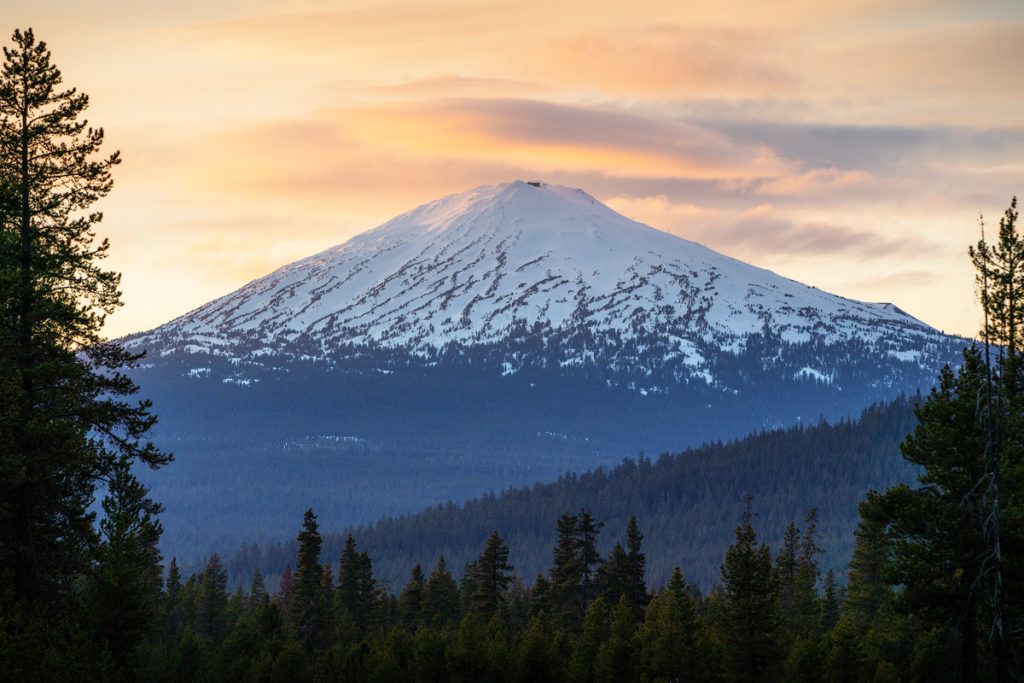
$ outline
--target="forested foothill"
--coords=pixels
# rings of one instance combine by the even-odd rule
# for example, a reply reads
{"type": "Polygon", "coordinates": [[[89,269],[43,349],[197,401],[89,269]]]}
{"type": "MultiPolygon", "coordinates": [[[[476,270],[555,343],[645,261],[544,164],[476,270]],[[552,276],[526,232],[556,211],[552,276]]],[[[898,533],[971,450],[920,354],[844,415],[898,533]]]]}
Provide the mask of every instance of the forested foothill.
{"type": "MultiPolygon", "coordinates": [[[[189,576],[160,556],[160,508],[133,473],[140,467],[161,467],[172,460],[147,439],[155,418],[125,371],[140,359],[101,337],[102,322],[120,304],[119,275],[100,267],[109,245],[97,240],[95,202],[110,191],[118,154],[100,155],[104,132],[83,119],[89,98],[64,84],[45,44],[30,31],[15,31],[0,71],[0,675],[9,680],[674,681],[935,681],[1020,680],[1024,625],[1024,452],[1024,244],[1016,231],[1016,201],[1010,204],[991,243],[985,235],[971,250],[984,319],[980,343],[965,350],[960,367],[947,369],[915,409],[916,421],[899,448],[914,477],[863,499],[846,572],[823,569],[823,512],[836,492],[828,491],[818,508],[795,501],[760,518],[759,498],[740,498],[746,473],[735,471],[737,507],[729,518],[715,576],[694,582],[682,557],[672,571],[649,571],[647,554],[669,537],[644,499],[642,471],[700,464],[699,456],[644,460],[554,485],[554,493],[581,482],[635,481],[636,487],[606,518],[584,497],[539,510],[536,525],[554,530],[551,549],[520,554],[505,541],[499,507],[466,544],[476,549],[466,562],[449,563],[443,553],[410,568],[401,584],[380,580],[371,554],[350,534],[337,552],[326,553],[315,513],[307,510],[288,562],[272,585],[255,571],[246,586],[229,591],[228,573],[217,554],[189,576]],[[767,545],[758,531],[789,512],[780,539],[767,545]],[[618,540],[611,548],[598,546],[604,533],[618,540]]],[[[780,450],[808,434],[837,439],[854,426],[845,424],[751,437],[780,450]]],[[[707,531],[697,521],[673,530],[675,539],[698,538],[707,531]]],[[[899,404],[864,415],[882,424],[901,414],[899,404]]],[[[394,521],[357,532],[368,538],[394,521]]],[[[443,522],[444,508],[420,518],[443,522]]],[[[507,497],[543,494],[543,487],[507,497]]]]}
{"type": "MultiPolygon", "coordinates": [[[[729,443],[714,443],[678,454],[627,459],[617,466],[561,476],[558,480],[476,498],[460,504],[447,503],[410,515],[382,519],[372,524],[331,533],[332,517],[318,512],[324,528],[324,553],[329,557],[337,556],[350,532],[374,558],[376,574],[393,585],[402,585],[415,564],[430,565],[442,552],[453,567],[460,568],[473,559],[490,533],[497,528],[509,546],[522,577],[531,577],[547,568],[557,538],[554,520],[565,510],[588,509],[607,525],[597,541],[601,553],[608,553],[623,536],[629,518],[634,515],[642,522],[648,542],[647,579],[655,586],[666,583],[677,563],[685,567],[688,580],[706,589],[718,581],[721,559],[744,508],[743,493],[754,495],[756,519],[762,539],[774,546],[781,542],[788,522],[816,506],[824,554],[818,559],[824,568],[843,573],[852,555],[859,504],[866,491],[914,481],[915,467],[900,456],[899,445],[915,424],[913,405],[920,397],[909,397],[869,408],[856,419],[758,433],[729,443]]],[[[256,543],[251,541],[222,556],[232,585],[247,584],[256,568],[272,583],[295,557],[296,540],[256,543]]],[[[179,564],[188,571],[199,571],[206,560],[178,557],[179,564]]]]}

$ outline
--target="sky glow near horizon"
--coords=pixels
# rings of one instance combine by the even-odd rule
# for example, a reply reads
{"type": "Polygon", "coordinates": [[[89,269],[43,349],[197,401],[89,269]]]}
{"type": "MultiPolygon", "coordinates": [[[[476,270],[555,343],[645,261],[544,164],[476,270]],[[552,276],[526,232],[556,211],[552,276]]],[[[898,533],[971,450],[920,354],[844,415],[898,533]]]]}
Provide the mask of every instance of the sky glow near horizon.
{"type": "Polygon", "coordinates": [[[98,205],[106,216],[98,232],[113,242],[107,266],[123,273],[124,306],[106,325],[111,337],[154,327],[289,262],[341,242],[415,206],[454,192],[515,179],[538,179],[582,188],[629,217],[850,299],[891,302],[939,329],[971,336],[979,326],[966,247],[977,239],[979,212],[993,230],[1013,194],[1024,193],[1024,96],[1018,77],[1024,58],[1024,3],[887,0],[743,3],[698,0],[694,2],[410,2],[252,1],[152,3],[37,0],[0,9],[2,30],[31,26],[48,43],[67,83],[91,95],[90,121],[106,129],[109,149],[120,149],[125,160],[115,173],[116,189],[98,205]]]}

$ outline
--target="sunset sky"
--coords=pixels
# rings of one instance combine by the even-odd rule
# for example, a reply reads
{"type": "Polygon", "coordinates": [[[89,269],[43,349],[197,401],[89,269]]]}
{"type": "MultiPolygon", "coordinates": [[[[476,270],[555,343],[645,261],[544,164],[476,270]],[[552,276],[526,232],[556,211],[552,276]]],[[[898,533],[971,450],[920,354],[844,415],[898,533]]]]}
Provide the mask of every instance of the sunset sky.
{"type": "Polygon", "coordinates": [[[99,204],[106,217],[99,231],[113,241],[109,266],[123,273],[124,308],[106,325],[111,337],[156,326],[285,263],[337,243],[423,202],[483,184],[534,178],[583,188],[625,215],[817,287],[860,300],[889,301],[943,330],[973,335],[979,325],[966,246],[977,238],[979,211],[993,228],[1014,193],[1024,193],[1024,2],[903,1],[651,2],[418,2],[242,1],[37,0],[3,3],[0,28],[32,27],[49,45],[67,83],[92,95],[90,121],[106,128],[110,147],[123,153],[113,193],[99,204]]]}

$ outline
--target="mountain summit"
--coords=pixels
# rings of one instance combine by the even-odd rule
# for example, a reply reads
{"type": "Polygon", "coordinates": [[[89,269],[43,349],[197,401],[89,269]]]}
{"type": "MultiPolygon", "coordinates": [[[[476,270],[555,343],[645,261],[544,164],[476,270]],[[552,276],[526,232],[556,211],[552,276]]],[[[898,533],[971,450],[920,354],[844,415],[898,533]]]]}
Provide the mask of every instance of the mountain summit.
{"type": "MultiPolygon", "coordinates": [[[[293,263],[131,341],[132,345],[159,346],[163,354],[179,351],[217,353],[243,359],[276,354],[334,358],[340,350],[355,347],[400,349],[431,356],[450,346],[495,345],[532,335],[546,347],[557,341],[560,364],[582,364],[600,357],[618,366],[635,364],[646,372],[656,369],[634,357],[624,358],[631,344],[659,349],[654,367],[674,359],[682,374],[717,382],[710,354],[743,352],[751,335],[771,334],[787,344],[862,342],[901,360],[913,359],[923,340],[937,336],[938,332],[891,305],[858,302],[823,292],[626,218],[579,189],[537,182],[515,182],[478,188],[428,203],[330,249],[293,263]]],[[[517,372],[525,358],[517,351],[503,355],[500,366],[505,374],[517,372]]],[[[811,366],[806,371],[819,379],[831,375],[811,366]]]]}

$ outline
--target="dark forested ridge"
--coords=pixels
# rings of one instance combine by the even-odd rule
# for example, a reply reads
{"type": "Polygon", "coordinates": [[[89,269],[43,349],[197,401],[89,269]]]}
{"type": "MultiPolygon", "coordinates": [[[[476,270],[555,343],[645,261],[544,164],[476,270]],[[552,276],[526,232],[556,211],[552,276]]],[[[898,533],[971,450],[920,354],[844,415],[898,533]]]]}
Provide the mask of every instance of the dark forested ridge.
{"type": "MultiPolygon", "coordinates": [[[[810,507],[818,507],[824,566],[842,570],[851,556],[858,503],[869,489],[880,489],[913,479],[913,469],[899,456],[899,444],[915,425],[911,399],[904,398],[866,409],[858,419],[758,433],[733,442],[712,444],[655,459],[628,459],[613,468],[563,476],[556,481],[490,495],[461,504],[447,503],[414,515],[383,519],[372,525],[350,530],[374,559],[377,575],[398,586],[415,564],[429,566],[443,553],[457,575],[495,528],[508,542],[518,572],[526,579],[537,575],[549,562],[557,533],[553,521],[563,512],[585,508],[606,525],[598,544],[605,553],[622,540],[629,516],[636,515],[648,540],[648,580],[657,587],[666,583],[675,565],[685,566],[688,579],[705,588],[717,580],[721,558],[743,506],[744,492],[754,495],[757,524],[768,542],[778,543],[788,522],[810,507]]],[[[246,584],[257,567],[267,577],[276,577],[295,554],[294,543],[245,546],[225,560],[233,582],[246,584]]],[[[327,533],[324,540],[325,552],[332,556],[339,554],[345,534],[327,533]]],[[[331,519],[322,518],[327,529],[331,519]]]]}

